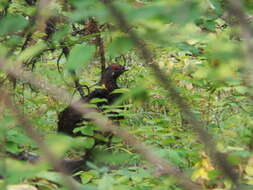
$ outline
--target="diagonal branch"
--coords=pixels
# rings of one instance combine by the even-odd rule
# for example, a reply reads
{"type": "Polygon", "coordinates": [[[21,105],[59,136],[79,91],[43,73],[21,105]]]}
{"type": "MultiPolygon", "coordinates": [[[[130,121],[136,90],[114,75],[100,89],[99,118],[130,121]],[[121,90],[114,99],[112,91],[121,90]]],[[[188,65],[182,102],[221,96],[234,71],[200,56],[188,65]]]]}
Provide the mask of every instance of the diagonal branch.
{"type": "Polygon", "coordinates": [[[51,10],[50,4],[52,3],[52,0],[40,0],[38,4],[36,16],[36,23],[35,21],[36,25],[36,29],[39,31],[43,32],[45,30],[46,26],[46,22],[49,16],[50,16],[51,10]]]}
{"type": "Polygon", "coordinates": [[[5,103],[6,107],[10,109],[13,113],[16,118],[21,125],[21,126],[29,137],[34,140],[41,150],[43,154],[43,155],[52,165],[57,171],[60,171],[63,181],[69,189],[75,190],[79,190],[78,189],[71,178],[65,175],[66,172],[61,163],[53,154],[44,143],[41,137],[34,129],[30,121],[25,117],[23,115],[21,112],[13,102],[11,99],[11,95],[5,91],[6,90],[1,89],[1,98],[4,103],[5,103]]]}
{"type": "MultiPolygon", "coordinates": [[[[110,131],[114,134],[122,138],[124,142],[132,147],[137,152],[142,155],[142,157],[157,169],[160,174],[169,174],[176,177],[178,181],[181,185],[187,189],[191,190],[202,189],[200,186],[194,183],[186,176],[166,160],[158,156],[152,149],[152,148],[144,144],[137,139],[134,135],[130,134],[127,130],[114,125],[113,125],[111,121],[106,118],[101,114],[92,109],[86,104],[80,105],[77,101],[71,105],[72,107],[84,115],[92,120],[101,130],[110,131]]],[[[71,95],[64,90],[52,85],[48,82],[37,77],[30,72],[26,71],[19,67],[8,66],[5,60],[0,60],[0,68],[15,78],[18,78],[24,80],[33,85],[37,87],[54,96],[58,100],[63,102],[67,102],[71,99],[71,95]]]]}
{"type": "MultiPolygon", "coordinates": [[[[230,16],[236,16],[238,20],[238,24],[240,28],[241,35],[243,39],[244,47],[245,45],[244,53],[246,60],[246,64],[244,68],[244,75],[245,85],[251,88],[253,87],[252,83],[253,81],[252,74],[253,66],[252,62],[253,58],[253,53],[252,55],[253,50],[253,46],[252,42],[253,36],[253,30],[247,18],[247,16],[244,12],[243,4],[242,4],[241,0],[226,0],[228,5],[226,7],[228,12],[230,16]]],[[[252,94],[250,97],[253,100],[252,94]]]]}
{"type": "Polygon", "coordinates": [[[206,151],[212,160],[223,172],[234,184],[237,184],[238,182],[237,176],[230,165],[226,160],[226,157],[222,154],[216,149],[216,144],[211,136],[204,128],[204,124],[199,120],[196,117],[191,110],[185,99],[180,94],[174,86],[171,78],[165,74],[165,72],[159,68],[157,64],[154,63],[153,59],[152,52],[147,46],[143,40],[133,31],[135,30],[129,30],[130,26],[126,20],[123,15],[118,9],[112,2],[111,0],[100,0],[108,9],[122,31],[127,32],[133,42],[139,51],[140,57],[144,59],[146,65],[150,67],[153,71],[154,75],[161,84],[167,91],[167,96],[172,98],[172,99],[178,106],[190,124],[191,128],[198,134],[199,139],[205,146],[206,151]]]}

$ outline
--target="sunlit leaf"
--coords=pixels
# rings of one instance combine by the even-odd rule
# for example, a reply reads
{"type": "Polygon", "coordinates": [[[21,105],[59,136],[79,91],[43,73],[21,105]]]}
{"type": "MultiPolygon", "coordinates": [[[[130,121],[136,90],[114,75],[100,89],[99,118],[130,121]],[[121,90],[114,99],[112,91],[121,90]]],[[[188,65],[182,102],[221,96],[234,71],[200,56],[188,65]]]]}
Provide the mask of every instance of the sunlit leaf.
{"type": "Polygon", "coordinates": [[[95,47],[92,45],[85,44],[79,45],[79,44],[74,47],[73,48],[70,52],[70,53],[66,67],[66,69],[71,70],[75,70],[79,69],[83,66],[88,65],[90,60],[91,60],[94,55],[95,51],[95,47]]]}
{"type": "Polygon", "coordinates": [[[0,32],[0,36],[5,35],[9,33],[17,32],[25,27],[28,23],[28,22],[23,16],[14,14],[13,15],[9,15],[5,17],[0,19],[0,27],[1,25],[0,32]]]}

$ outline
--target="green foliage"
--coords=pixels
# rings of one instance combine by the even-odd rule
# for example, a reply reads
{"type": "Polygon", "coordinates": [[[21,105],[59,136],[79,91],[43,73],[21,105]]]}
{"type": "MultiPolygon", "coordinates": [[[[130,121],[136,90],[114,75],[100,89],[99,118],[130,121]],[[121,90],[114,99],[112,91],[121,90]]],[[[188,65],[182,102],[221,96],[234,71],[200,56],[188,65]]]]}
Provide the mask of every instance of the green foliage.
{"type": "MultiPolygon", "coordinates": [[[[20,66],[38,76],[46,79],[59,88],[64,88],[76,98],[80,98],[76,91],[73,79],[69,71],[75,71],[81,85],[89,86],[91,90],[104,87],[98,86],[101,70],[101,47],[98,47],[98,36],[102,39],[106,63],[119,63],[130,69],[119,78],[119,86],[123,87],[112,92],[125,94],[112,105],[99,108],[107,116],[125,116],[119,123],[121,128],[125,129],[149,146],[154,152],[185,172],[193,180],[207,189],[225,190],[231,188],[231,184],[210,160],[182,113],[159,83],[155,79],[153,74],[138,56],[138,48],[134,46],[128,32],[133,31],[147,42],[147,47],[152,50],[154,62],[173,79],[173,84],[188,103],[192,111],[204,124],[205,129],[213,136],[217,144],[217,149],[225,155],[239,175],[239,181],[245,189],[252,189],[253,179],[253,163],[252,159],[253,140],[252,103],[250,95],[252,91],[245,82],[244,71],[248,70],[242,42],[253,39],[242,39],[237,28],[228,22],[236,23],[237,18],[226,18],[226,0],[169,0],[117,0],[115,4],[131,25],[130,31],[122,32],[106,7],[99,0],[55,0],[51,17],[55,19],[53,35],[47,39],[46,31],[39,31],[33,20],[37,17],[36,6],[30,6],[24,1],[12,0],[10,4],[6,0],[0,2],[0,62],[5,59],[12,63],[13,68],[20,66]],[[91,32],[95,29],[87,22],[90,17],[97,21],[99,32],[91,32]],[[65,46],[69,48],[69,57],[59,57],[65,46]]],[[[23,114],[31,120],[34,128],[44,139],[48,148],[59,158],[78,159],[83,156],[85,150],[92,148],[95,143],[95,139],[109,144],[109,136],[105,137],[97,126],[89,122],[83,122],[83,125],[75,129],[73,133],[80,133],[85,136],[74,138],[55,133],[59,114],[70,102],[59,102],[54,98],[22,80],[16,80],[0,70],[0,83],[3,89],[11,91],[14,100],[23,114]]],[[[87,164],[90,170],[77,172],[74,176],[80,178],[80,189],[103,190],[113,189],[154,190],[181,190],[173,176],[154,177],[155,170],[141,156],[135,153],[134,148],[127,145],[118,137],[114,136],[110,147],[103,145],[97,145],[93,152],[91,161],[87,164]]],[[[26,182],[37,186],[39,190],[66,189],[58,172],[52,172],[51,164],[43,160],[38,164],[33,165],[3,156],[6,153],[17,156],[25,150],[42,154],[35,143],[27,136],[10,111],[0,104],[0,155],[0,175],[5,177],[0,184],[18,184],[26,182]]],[[[251,14],[253,10],[251,1],[245,0],[245,14],[251,14]]],[[[92,100],[93,106],[107,100],[98,98],[92,100]]],[[[84,92],[88,95],[88,90],[83,87],[84,92]]]]}
{"type": "Polygon", "coordinates": [[[28,22],[23,16],[19,15],[7,15],[7,16],[1,19],[0,22],[1,27],[0,32],[0,36],[6,35],[19,31],[25,27],[28,23],[28,22]]]}
{"type": "Polygon", "coordinates": [[[119,55],[126,53],[131,49],[133,48],[133,45],[130,39],[126,37],[118,37],[114,39],[110,44],[108,48],[108,52],[109,56],[113,57],[117,57],[119,55]]]}
{"type": "Polygon", "coordinates": [[[24,149],[21,147],[28,146],[26,147],[31,146],[29,147],[34,148],[36,147],[29,138],[26,135],[25,136],[23,131],[15,129],[11,129],[6,132],[6,142],[7,140],[6,149],[7,151],[14,154],[20,153],[24,149]]]}
{"type": "Polygon", "coordinates": [[[76,46],[72,48],[68,61],[66,65],[66,69],[71,70],[76,70],[80,69],[83,65],[87,65],[88,63],[94,55],[95,49],[96,48],[92,45],[76,45],[76,46]]]}

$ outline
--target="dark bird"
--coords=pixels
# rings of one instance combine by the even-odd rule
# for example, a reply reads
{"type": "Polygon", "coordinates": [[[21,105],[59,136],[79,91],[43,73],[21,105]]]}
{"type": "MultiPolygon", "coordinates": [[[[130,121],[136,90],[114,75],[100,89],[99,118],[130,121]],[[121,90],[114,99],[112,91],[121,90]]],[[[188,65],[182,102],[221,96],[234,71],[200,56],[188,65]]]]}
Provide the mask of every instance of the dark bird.
{"type": "MultiPolygon", "coordinates": [[[[98,111],[102,111],[103,109],[102,107],[106,105],[110,105],[114,103],[116,99],[117,99],[123,94],[119,93],[112,93],[114,90],[119,88],[117,84],[117,81],[118,77],[126,71],[125,67],[121,65],[117,64],[112,64],[105,69],[102,75],[100,83],[100,84],[105,87],[103,88],[96,89],[79,101],[81,103],[90,103],[94,98],[104,99],[105,101],[94,103],[96,106],[98,111]]],[[[78,127],[84,126],[83,122],[85,121],[89,121],[89,119],[82,116],[82,114],[75,110],[70,106],[68,106],[59,114],[58,127],[58,132],[64,133],[74,137],[77,136],[86,136],[88,135],[84,135],[80,132],[74,133],[73,130],[78,127]]],[[[115,121],[116,119],[116,121],[123,118],[121,116],[117,116],[117,114],[113,113],[113,116],[109,117],[111,119],[115,121]]],[[[98,144],[105,144],[109,142],[102,142],[101,139],[95,139],[95,142],[94,147],[98,144]]],[[[107,137],[111,135],[112,134],[105,133],[107,134],[102,135],[107,137]]]]}
{"type": "MultiPolygon", "coordinates": [[[[96,89],[79,101],[81,103],[90,103],[91,99],[98,98],[105,99],[105,102],[101,102],[95,103],[98,109],[98,111],[103,110],[102,106],[107,105],[111,105],[123,94],[119,93],[112,93],[114,90],[119,88],[117,84],[117,80],[120,75],[127,71],[122,65],[117,64],[113,64],[106,68],[102,75],[101,79],[100,84],[106,88],[100,89],[96,89]]],[[[70,106],[68,106],[59,114],[58,127],[58,132],[64,133],[73,137],[78,136],[85,136],[80,132],[74,133],[73,130],[78,127],[82,126],[82,121],[89,121],[89,119],[83,117],[80,113],[76,111],[70,106]]],[[[80,160],[62,160],[61,163],[63,167],[67,173],[72,174],[78,171],[84,171],[90,168],[84,163],[90,159],[91,152],[96,145],[101,144],[108,144],[108,142],[104,142],[100,139],[95,139],[95,142],[92,148],[86,150],[85,156],[80,160]]],[[[31,163],[35,163],[40,160],[40,156],[34,153],[26,151],[24,151],[17,155],[9,153],[6,154],[12,158],[23,161],[27,161],[31,163]]],[[[115,121],[116,120],[123,119],[123,116],[118,116],[115,112],[109,118],[115,121]]],[[[107,133],[108,134],[102,134],[110,138],[112,135],[107,133]]],[[[77,177],[76,178],[77,180],[81,180],[77,177]]],[[[0,175],[0,180],[2,177],[0,175]]]]}

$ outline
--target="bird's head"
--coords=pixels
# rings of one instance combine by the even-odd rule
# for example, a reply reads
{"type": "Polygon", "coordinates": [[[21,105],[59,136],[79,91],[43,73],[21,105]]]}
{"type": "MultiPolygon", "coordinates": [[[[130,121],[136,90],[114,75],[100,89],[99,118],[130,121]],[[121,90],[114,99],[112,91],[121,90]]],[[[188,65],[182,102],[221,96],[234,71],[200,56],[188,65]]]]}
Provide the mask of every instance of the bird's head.
{"type": "Polygon", "coordinates": [[[113,64],[109,66],[108,66],[105,70],[103,74],[103,77],[101,78],[110,80],[112,79],[116,79],[122,74],[126,71],[128,70],[123,66],[119,64],[113,64]]]}
{"type": "Polygon", "coordinates": [[[105,88],[112,90],[110,89],[117,88],[117,84],[116,81],[118,77],[122,74],[128,70],[123,66],[119,64],[111,64],[111,65],[107,67],[103,73],[102,80],[101,82],[107,87],[105,88]]]}

